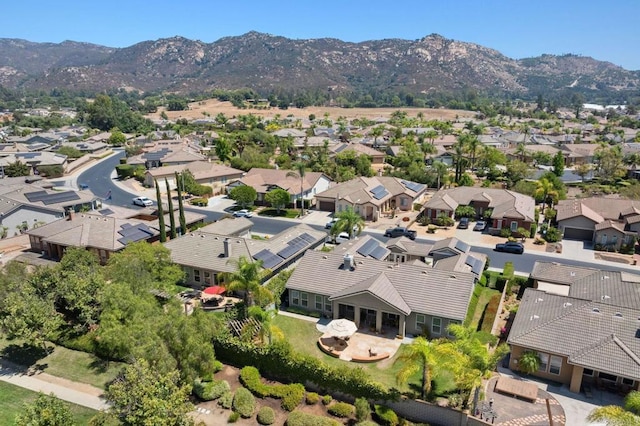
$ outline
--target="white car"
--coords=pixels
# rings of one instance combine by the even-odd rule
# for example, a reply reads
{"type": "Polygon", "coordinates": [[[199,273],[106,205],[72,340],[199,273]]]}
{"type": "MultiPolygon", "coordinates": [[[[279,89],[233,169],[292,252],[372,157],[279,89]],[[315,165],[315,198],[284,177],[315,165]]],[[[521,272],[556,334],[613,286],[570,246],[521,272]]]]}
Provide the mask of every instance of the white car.
{"type": "Polygon", "coordinates": [[[350,240],[349,235],[347,232],[341,232],[336,236],[334,240],[335,244],[340,244],[344,242],[346,242],[350,240]]]}
{"type": "Polygon", "coordinates": [[[333,218],[325,224],[325,229],[331,229],[335,223],[339,221],[339,218],[333,218]]]}
{"type": "Polygon", "coordinates": [[[242,209],[234,212],[233,215],[235,217],[244,217],[249,218],[253,217],[253,213],[250,211],[246,209],[242,209]]]}
{"type": "Polygon", "coordinates": [[[142,197],[137,197],[132,199],[133,204],[136,205],[143,207],[148,207],[153,205],[153,201],[147,197],[141,196],[142,197]]]}

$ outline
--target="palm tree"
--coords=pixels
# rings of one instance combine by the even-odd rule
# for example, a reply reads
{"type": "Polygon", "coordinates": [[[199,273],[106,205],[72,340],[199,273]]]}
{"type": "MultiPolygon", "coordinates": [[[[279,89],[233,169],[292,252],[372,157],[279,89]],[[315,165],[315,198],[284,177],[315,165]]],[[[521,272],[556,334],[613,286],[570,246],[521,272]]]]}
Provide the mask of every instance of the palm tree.
{"type": "Polygon", "coordinates": [[[587,420],[591,422],[602,422],[607,425],[612,426],[640,426],[640,396],[640,392],[636,391],[632,391],[625,397],[624,404],[624,408],[619,406],[612,405],[595,408],[588,416],[587,420]]]}
{"type": "Polygon", "coordinates": [[[435,161],[432,163],[432,167],[435,172],[437,176],[437,188],[435,189],[440,189],[441,182],[443,182],[444,178],[448,171],[448,165],[440,161],[435,161]]]}
{"type": "Polygon", "coordinates": [[[354,232],[359,236],[365,226],[365,222],[361,215],[353,210],[349,205],[345,210],[336,214],[335,216],[338,220],[333,226],[331,230],[331,235],[337,235],[342,232],[348,232],[350,240],[354,236],[354,232]]]}
{"type": "Polygon", "coordinates": [[[262,342],[270,345],[273,340],[284,340],[284,334],[281,329],[273,324],[273,321],[277,313],[275,310],[265,310],[258,306],[251,306],[248,311],[249,317],[256,319],[261,325],[258,335],[262,342]]]}
{"type": "Polygon", "coordinates": [[[225,280],[227,289],[233,291],[239,291],[243,292],[243,299],[246,306],[251,306],[255,300],[263,301],[272,299],[271,292],[261,285],[265,274],[262,270],[262,260],[254,261],[244,256],[240,256],[237,260],[230,260],[231,263],[235,264],[236,268],[235,272],[225,274],[225,280]]]}
{"type": "Polygon", "coordinates": [[[526,374],[530,374],[535,372],[539,370],[540,364],[540,359],[538,353],[534,351],[525,351],[521,356],[518,362],[518,367],[520,371],[526,374]]]}
{"type": "Polygon", "coordinates": [[[437,138],[438,134],[438,133],[436,130],[432,129],[427,131],[424,133],[425,138],[427,138],[433,146],[435,138],[437,138]]]}
{"type": "Polygon", "coordinates": [[[493,350],[482,338],[480,333],[471,327],[466,327],[459,324],[451,324],[448,328],[448,333],[455,336],[454,345],[461,352],[470,358],[471,367],[483,374],[493,371],[496,367],[500,359],[509,352],[509,347],[505,344],[500,344],[493,350]]]}
{"type": "Polygon", "coordinates": [[[524,143],[519,143],[516,148],[516,155],[517,153],[519,159],[524,162],[527,163],[528,152],[524,143]]]}
{"type": "Polygon", "coordinates": [[[465,140],[466,146],[466,151],[470,154],[471,158],[471,169],[474,170],[475,168],[476,157],[480,146],[480,141],[476,135],[472,135],[465,140]]]}
{"type": "Polygon", "coordinates": [[[293,164],[295,171],[291,171],[286,174],[287,177],[294,177],[300,179],[300,194],[299,194],[301,214],[300,215],[301,217],[304,216],[304,205],[303,192],[304,180],[306,173],[306,165],[302,162],[297,162],[293,164]]]}
{"type": "Polygon", "coordinates": [[[456,183],[459,181],[464,171],[467,159],[464,154],[465,154],[465,141],[469,134],[464,134],[459,137],[457,142],[453,146],[453,152],[452,156],[455,167],[455,177],[454,179],[456,183]]]}
{"type": "Polygon", "coordinates": [[[537,188],[534,195],[537,198],[542,198],[543,202],[542,212],[544,213],[546,207],[547,201],[551,200],[551,205],[554,199],[558,198],[558,193],[554,186],[552,182],[545,178],[541,178],[541,179],[537,181],[537,188]]]}

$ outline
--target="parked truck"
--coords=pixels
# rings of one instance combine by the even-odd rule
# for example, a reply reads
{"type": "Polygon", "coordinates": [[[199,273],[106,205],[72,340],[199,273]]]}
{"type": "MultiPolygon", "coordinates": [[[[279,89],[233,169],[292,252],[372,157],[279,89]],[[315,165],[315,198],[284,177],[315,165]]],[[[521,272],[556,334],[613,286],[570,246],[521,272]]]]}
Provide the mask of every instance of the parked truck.
{"type": "Polygon", "coordinates": [[[394,228],[390,228],[385,231],[384,236],[387,237],[394,238],[403,236],[408,238],[414,241],[418,233],[414,230],[410,230],[405,227],[396,227],[394,228]]]}

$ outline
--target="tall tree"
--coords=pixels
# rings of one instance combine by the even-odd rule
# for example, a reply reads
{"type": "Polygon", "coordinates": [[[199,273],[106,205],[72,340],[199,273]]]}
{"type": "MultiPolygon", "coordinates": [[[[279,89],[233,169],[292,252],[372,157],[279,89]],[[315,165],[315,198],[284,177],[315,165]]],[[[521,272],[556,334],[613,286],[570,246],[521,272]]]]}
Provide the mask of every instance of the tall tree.
{"type": "Polygon", "coordinates": [[[225,275],[226,287],[232,291],[239,291],[243,292],[243,298],[246,306],[251,306],[257,298],[258,302],[270,301],[271,297],[269,290],[262,286],[262,281],[265,275],[262,269],[262,261],[253,261],[245,256],[241,256],[236,260],[229,261],[235,265],[236,271],[225,275]]]}
{"type": "Polygon", "coordinates": [[[156,190],[157,210],[157,214],[159,222],[160,242],[162,243],[166,242],[166,229],[164,217],[163,206],[160,190],[157,180],[158,179],[154,179],[154,182],[156,190]]]}
{"type": "Polygon", "coordinates": [[[300,179],[300,190],[299,197],[300,203],[301,217],[304,216],[304,199],[303,195],[304,185],[304,181],[306,174],[306,165],[303,161],[299,161],[293,164],[294,170],[295,171],[291,171],[286,174],[287,177],[294,177],[300,179]]]}
{"type": "Polygon", "coordinates": [[[165,176],[165,184],[167,192],[168,208],[170,224],[170,238],[175,239],[177,235],[176,228],[175,217],[175,213],[173,207],[173,203],[170,190],[169,184],[167,179],[165,176]]]}
{"type": "Polygon", "coordinates": [[[543,177],[536,182],[537,186],[535,193],[535,198],[541,198],[543,202],[542,212],[544,213],[547,204],[552,204],[554,200],[558,198],[558,193],[555,189],[553,183],[543,177]]]}
{"type": "Polygon", "coordinates": [[[574,168],[574,172],[579,176],[580,176],[583,183],[585,181],[585,177],[592,171],[592,165],[587,163],[583,163],[585,164],[580,164],[574,168]]]}
{"type": "Polygon", "coordinates": [[[28,164],[22,163],[19,159],[13,163],[8,164],[8,165],[3,167],[3,173],[8,177],[13,177],[30,176],[31,169],[28,164]]]}
{"type": "Polygon", "coordinates": [[[232,146],[226,138],[220,138],[216,143],[215,147],[215,151],[216,155],[220,161],[224,163],[230,160],[232,155],[232,146]]]}
{"type": "Polygon", "coordinates": [[[335,216],[338,220],[333,226],[330,233],[335,236],[343,232],[347,232],[350,238],[353,238],[354,234],[359,235],[365,227],[365,222],[361,215],[353,210],[349,205],[346,209],[335,214],[335,216]]]}
{"type": "Polygon", "coordinates": [[[555,175],[559,177],[563,175],[565,166],[564,159],[564,155],[563,157],[562,151],[559,151],[554,155],[553,160],[553,165],[552,170],[555,175]]]}
{"type": "Polygon", "coordinates": [[[178,174],[178,172],[175,172],[175,176],[177,188],[178,197],[179,215],[179,220],[181,232],[181,236],[182,235],[186,234],[187,230],[186,225],[186,221],[183,202],[183,195],[182,191],[184,188],[181,189],[180,180],[181,175],[178,174]]]}
{"type": "Polygon", "coordinates": [[[290,203],[291,195],[284,189],[277,188],[270,191],[265,194],[265,199],[272,207],[276,208],[278,215],[282,209],[286,207],[286,205],[290,203]]]}
{"type": "Polygon", "coordinates": [[[464,134],[459,136],[457,142],[453,146],[453,152],[452,156],[455,168],[454,181],[458,183],[466,167],[467,161],[465,154],[466,141],[470,134],[464,134]]]}
{"type": "Polygon", "coordinates": [[[608,426],[640,426],[640,392],[636,391],[632,391],[624,398],[624,408],[619,406],[611,405],[595,408],[589,415],[587,419],[588,421],[596,423],[603,423],[608,426]]]}
{"type": "Polygon", "coordinates": [[[21,413],[16,416],[15,421],[15,426],[73,426],[76,424],[71,411],[69,405],[56,397],[52,394],[46,395],[40,392],[34,402],[25,404],[24,408],[21,413]]]}
{"type": "Polygon", "coordinates": [[[239,185],[229,191],[229,197],[237,203],[241,208],[246,208],[252,205],[254,201],[258,198],[258,194],[254,188],[248,185],[239,185]]]}

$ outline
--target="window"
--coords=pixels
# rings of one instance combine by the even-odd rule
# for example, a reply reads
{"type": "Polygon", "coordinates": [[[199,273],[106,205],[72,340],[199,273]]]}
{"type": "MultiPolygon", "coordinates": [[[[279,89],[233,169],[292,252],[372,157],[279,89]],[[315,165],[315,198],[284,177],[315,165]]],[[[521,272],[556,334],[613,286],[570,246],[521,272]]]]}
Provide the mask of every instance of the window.
{"type": "Polygon", "coordinates": [[[421,314],[417,314],[416,317],[416,328],[421,330],[425,328],[426,322],[426,316],[421,314]]]}
{"type": "Polygon", "coordinates": [[[200,270],[194,269],[193,271],[194,277],[194,281],[197,282],[201,282],[201,274],[200,270]]]}
{"type": "Polygon", "coordinates": [[[604,380],[614,382],[614,383],[617,382],[617,376],[605,373],[600,372],[599,374],[599,378],[604,380]]]}
{"type": "Polygon", "coordinates": [[[635,382],[634,380],[626,378],[622,378],[622,384],[630,386],[634,386],[635,382]]]}
{"type": "Polygon", "coordinates": [[[617,235],[613,235],[611,240],[611,244],[615,245],[617,242],[617,235]]]}
{"type": "Polygon", "coordinates": [[[315,309],[318,310],[322,311],[323,309],[324,302],[323,297],[322,295],[315,295],[315,309]]]}
{"type": "Polygon", "coordinates": [[[291,293],[291,304],[294,305],[298,305],[300,304],[299,291],[295,290],[292,290],[291,293]]]}
{"type": "Polygon", "coordinates": [[[211,279],[211,275],[210,271],[205,271],[204,274],[204,280],[205,284],[210,285],[212,283],[211,279]]]}
{"type": "Polygon", "coordinates": [[[441,334],[441,325],[442,321],[441,318],[434,317],[433,319],[432,317],[432,323],[431,330],[433,334],[441,334]]]}
{"type": "Polygon", "coordinates": [[[512,221],[510,225],[510,230],[513,232],[517,231],[518,226],[518,222],[516,221],[512,221]]]}
{"type": "Polygon", "coordinates": [[[331,312],[332,310],[332,302],[330,301],[328,296],[325,296],[324,299],[325,307],[325,311],[327,312],[331,312]]]}
{"type": "Polygon", "coordinates": [[[602,234],[601,239],[601,243],[602,245],[606,245],[607,243],[607,234],[602,234]]]}
{"type": "Polygon", "coordinates": [[[538,371],[542,372],[546,372],[549,362],[549,355],[547,354],[538,352],[538,355],[540,362],[539,366],[538,371]]]}
{"type": "MultiPolygon", "coordinates": [[[[450,320],[449,323],[449,325],[458,324],[460,324],[460,321],[452,320],[450,320]]],[[[454,337],[454,336],[448,329],[447,334],[450,337],[454,337]]]]}
{"type": "Polygon", "coordinates": [[[583,371],[583,375],[586,376],[593,377],[594,375],[594,371],[592,369],[588,369],[586,367],[583,371]]]}
{"type": "Polygon", "coordinates": [[[549,372],[552,374],[559,375],[561,370],[562,364],[562,357],[552,356],[550,357],[550,361],[549,372]]]}
{"type": "Polygon", "coordinates": [[[302,292],[300,293],[301,299],[301,306],[306,307],[308,307],[308,295],[306,292],[302,292]]]}
{"type": "Polygon", "coordinates": [[[400,205],[402,206],[406,206],[407,204],[407,199],[405,198],[400,198],[400,205]]]}

